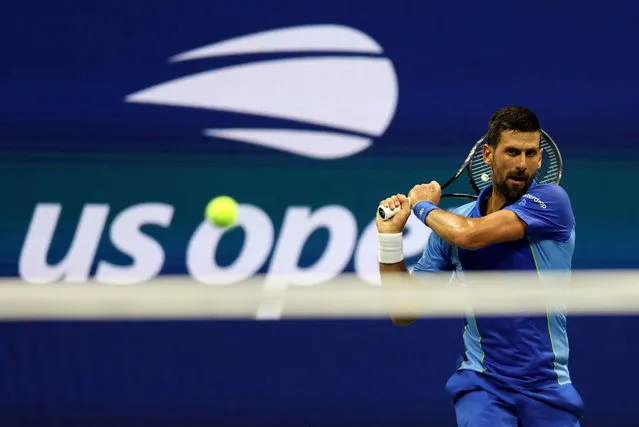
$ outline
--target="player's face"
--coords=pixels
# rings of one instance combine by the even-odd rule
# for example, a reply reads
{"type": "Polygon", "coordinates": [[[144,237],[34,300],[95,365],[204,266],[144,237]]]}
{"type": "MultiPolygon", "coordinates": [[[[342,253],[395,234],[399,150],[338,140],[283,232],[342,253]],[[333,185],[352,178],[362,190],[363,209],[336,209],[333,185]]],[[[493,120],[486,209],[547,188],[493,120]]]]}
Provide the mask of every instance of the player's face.
{"type": "Polygon", "coordinates": [[[530,186],[537,171],[541,166],[542,156],[540,146],[540,132],[522,132],[506,131],[501,134],[500,139],[495,149],[488,146],[484,146],[484,158],[486,162],[492,169],[494,191],[498,192],[508,201],[514,201],[523,196],[530,186]]]}

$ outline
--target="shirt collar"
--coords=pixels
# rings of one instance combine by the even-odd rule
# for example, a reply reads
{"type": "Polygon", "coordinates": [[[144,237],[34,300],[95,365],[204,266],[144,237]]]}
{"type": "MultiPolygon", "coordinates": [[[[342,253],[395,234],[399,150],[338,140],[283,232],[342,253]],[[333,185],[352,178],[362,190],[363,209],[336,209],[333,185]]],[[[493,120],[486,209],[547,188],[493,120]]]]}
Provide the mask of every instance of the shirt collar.
{"type": "MultiPolygon", "coordinates": [[[[490,184],[480,191],[475,206],[474,210],[477,216],[481,216],[481,206],[488,200],[492,193],[493,186],[494,185],[490,184]]],[[[537,185],[536,179],[533,179],[532,183],[529,189],[537,185]]],[[[501,206],[500,210],[512,203],[505,202],[503,206],[501,206]]]]}

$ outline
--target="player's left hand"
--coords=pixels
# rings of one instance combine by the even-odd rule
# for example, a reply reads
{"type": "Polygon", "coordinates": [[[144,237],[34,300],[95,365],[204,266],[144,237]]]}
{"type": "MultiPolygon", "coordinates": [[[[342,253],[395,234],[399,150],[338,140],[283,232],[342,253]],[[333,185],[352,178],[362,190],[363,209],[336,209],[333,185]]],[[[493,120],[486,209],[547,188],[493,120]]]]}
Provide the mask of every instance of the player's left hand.
{"type": "Polygon", "coordinates": [[[437,205],[439,204],[441,196],[441,188],[438,182],[432,181],[427,184],[420,184],[413,187],[407,196],[411,199],[411,203],[414,207],[419,201],[429,201],[437,205]]]}

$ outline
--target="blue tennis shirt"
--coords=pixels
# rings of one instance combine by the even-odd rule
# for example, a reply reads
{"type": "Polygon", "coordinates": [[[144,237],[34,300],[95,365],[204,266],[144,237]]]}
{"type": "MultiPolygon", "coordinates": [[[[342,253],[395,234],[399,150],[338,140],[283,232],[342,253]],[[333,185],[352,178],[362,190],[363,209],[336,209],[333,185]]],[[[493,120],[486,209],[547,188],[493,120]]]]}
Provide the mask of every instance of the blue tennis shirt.
{"type": "MultiPolygon", "coordinates": [[[[523,239],[496,245],[473,251],[451,246],[434,233],[430,235],[422,256],[413,269],[415,276],[430,272],[453,271],[462,275],[466,272],[476,270],[536,270],[540,275],[549,270],[565,270],[569,275],[575,242],[575,220],[568,195],[560,186],[553,184],[539,184],[534,181],[527,193],[519,199],[500,208],[514,211],[527,225],[527,233],[523,239]]],[[[479,318],[470,313],[464,319],[463,339],[465,350],[460,357],[458,371],[468,370],[482,373],[509,387],[517,389],[527,389],[571,383],[568,367],[569,348],[566,325],[566,317],[563,311],[547,311],[546,316],[496,317],[479,318]]],[[[480,207],[489,197],[492,191],[492,185],[480,192],[478,200],[459,207],[453,212],[468,217],[481,217],[480,207]]]]}

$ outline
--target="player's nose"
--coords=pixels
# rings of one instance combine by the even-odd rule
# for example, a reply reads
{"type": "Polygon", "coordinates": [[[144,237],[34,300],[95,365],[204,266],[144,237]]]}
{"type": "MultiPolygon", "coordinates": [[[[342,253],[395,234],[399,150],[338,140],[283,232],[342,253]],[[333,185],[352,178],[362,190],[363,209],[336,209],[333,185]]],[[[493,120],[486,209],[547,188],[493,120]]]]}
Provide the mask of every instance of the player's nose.
{"type": "Polygon", "coordinates": [[[518,157],[517,156],[517,161],[515,166],[518,171],[525,171],[527,168],[526,158],[526,154],[525,153],[521,153],[523,154],[518,157]]]}

